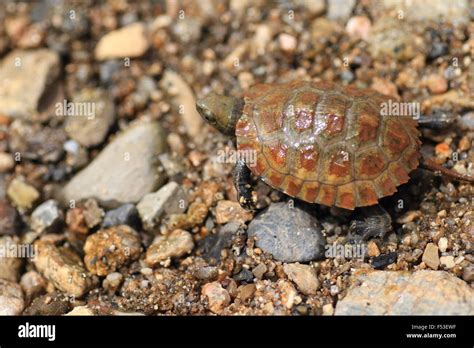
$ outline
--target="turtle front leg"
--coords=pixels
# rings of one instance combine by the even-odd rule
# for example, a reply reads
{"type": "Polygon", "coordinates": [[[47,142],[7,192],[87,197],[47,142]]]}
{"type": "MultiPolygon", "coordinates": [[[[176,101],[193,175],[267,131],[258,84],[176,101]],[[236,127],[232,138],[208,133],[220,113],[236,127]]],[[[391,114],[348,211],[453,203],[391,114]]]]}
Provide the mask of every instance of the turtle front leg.
{"type": "Polygon", "coordinates": [[[237,198],[241,206],[246,209],[252,211],[256,211],[256,195],[254,194],[253,187],[251,184],[251,173],[249,169],[243,160],[238,160],[234,169],[233,173],[234,183],[237,193],[237,198]]]}
{"type": "Polygon", "coordinates": [[[378,237],[383,238],[388,232],[392,230],[392,221],[391,217],[387,211],[379,204],[373,206],[367,207],[362,207],[361,209],[364,219],[362,220],[352,220],[349,231],[350,237],[354,239],[361,239],[366,240],[372,237],[378,237]]]}

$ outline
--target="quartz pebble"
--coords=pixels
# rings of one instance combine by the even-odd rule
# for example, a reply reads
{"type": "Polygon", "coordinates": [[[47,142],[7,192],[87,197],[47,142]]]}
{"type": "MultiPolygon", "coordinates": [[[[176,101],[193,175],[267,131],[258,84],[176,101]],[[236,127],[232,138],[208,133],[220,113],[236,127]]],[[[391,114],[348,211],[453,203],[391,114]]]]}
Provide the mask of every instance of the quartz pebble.
{"type": "Polygon", "coordinates": [[[123,58],[127,57],[132,58],[141,56],[149,49],[149,42],[147,37],[146,28],[143,23],[134,23],[124,27],[108,33],[101,38],[95,49],[95,56],[97,60],[104,60],[118,58],[123,58]]]}

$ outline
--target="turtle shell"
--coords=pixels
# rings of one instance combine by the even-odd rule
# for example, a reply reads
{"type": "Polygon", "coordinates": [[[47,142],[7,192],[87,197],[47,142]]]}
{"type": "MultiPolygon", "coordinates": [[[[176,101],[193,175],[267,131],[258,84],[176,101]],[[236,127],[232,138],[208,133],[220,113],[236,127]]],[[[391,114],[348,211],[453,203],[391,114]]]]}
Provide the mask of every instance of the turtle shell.
{"type": "Polygon", "coordinates": [[[375,205],[380,198],[393,194],[398,186],[410,180],[408,174],[418,166],[420,141],[416,121],[409,116],[382,115],[382,107],[390,98],[371,90],[337,86],[331,83],[320,83],[300,81],[286,84],[262,84],[252,87],[244,97],[244,108],[236,126],[237,148],[251,171],[272,187],[307,202],[339,207],[352,210],[356,207],[375,205]],[[248,156],[251,150],[255,155],[248,156]],[[247,158],[256,158],[252,162],[247,158]]]}

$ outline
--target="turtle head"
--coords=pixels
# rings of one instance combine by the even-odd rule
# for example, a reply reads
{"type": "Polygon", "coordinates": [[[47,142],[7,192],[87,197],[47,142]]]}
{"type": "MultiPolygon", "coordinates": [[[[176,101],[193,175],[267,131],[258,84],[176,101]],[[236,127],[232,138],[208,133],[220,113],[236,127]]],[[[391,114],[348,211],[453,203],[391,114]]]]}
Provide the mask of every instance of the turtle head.
{"type": "Polygon", "coordinates": [[[212,93],[196,102],[196,109],[205,120],[218,130],[224,134],[229,135],[235,134],[235,127],[237,122],[241,115],[243,104],[239,99],[231,97],[223,96],[212,93]]]}

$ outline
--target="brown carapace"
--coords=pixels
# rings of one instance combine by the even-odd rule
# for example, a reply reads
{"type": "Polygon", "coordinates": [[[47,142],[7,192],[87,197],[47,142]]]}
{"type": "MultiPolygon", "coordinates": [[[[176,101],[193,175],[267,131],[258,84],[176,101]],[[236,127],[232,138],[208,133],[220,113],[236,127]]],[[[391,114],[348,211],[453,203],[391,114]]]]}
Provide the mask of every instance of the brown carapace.
{"type": "Polygon", "coordinates": [[[338,86],[331,83],[320,83],[300,81],[284,84],[260,84],[251,88],[245,96],[242,114],[235,127],[238,151],[256,151],[256,163],[246,163],[251,171],[272,187],[307,202],[339,207],[351,210],[357,207],[376,205],[380,198],[393,194],[398,186],[409,181],[409,173],[419,165],[420,134],[417,128],[417,123],[412,117],[395,115],[381,115],[382,107],[390,98],[372,90],[338,86]]]}

